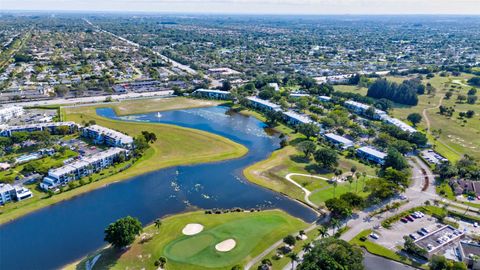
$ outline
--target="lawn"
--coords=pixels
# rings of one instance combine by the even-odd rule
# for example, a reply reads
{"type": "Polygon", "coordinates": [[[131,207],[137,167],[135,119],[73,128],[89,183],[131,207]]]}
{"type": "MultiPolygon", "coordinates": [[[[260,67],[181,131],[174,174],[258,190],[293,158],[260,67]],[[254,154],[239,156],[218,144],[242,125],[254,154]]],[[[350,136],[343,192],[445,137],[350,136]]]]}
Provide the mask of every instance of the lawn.
{"type": "MultiPolygon", "coordinates": [[[[96,264],[97,269],[136,269],[142,267],[155,270],[154,261],[163,256],[167,258],[167,269],[173,270],[208,269],[229,269],[236,264],[243,265],[274,243],[289,234],[295,233],[307,226],[304,222],[278,210],[260,212],[242,212],[208,215],[201,212],[186,213],[168,217],[162,220],[162,226],[158,229],[152,225],[145,227],[143,235],[151,236],[150,240],[142,242],[140,238],[125,252],[120,254],[110,248],[100,251],[104,254],[96,264]],[[188,223],[198,223],[203,225],[204,229],[201,233],[191,236],[184,236],[181,231],[188,223]],[[219,252],[215,250],[215,244],[230,238],[235,239],[237,245],[230,252],[219,252]]],[[[76,265],[71,265],[66,269],[84,269],[85,260],[76,265]]],[[[95,254],[88,257],[92,258],[95,254]]]]}
{"type": "Polygon", "coordinates": [[[102,187],[107,184],[123,180],[149,172],[163,168],[172,166],[212,162],[240,157],[247,153],[247,148],[223,137],[202,131],[163,124],[137,123],[110,120],[96,115],[95,110],[96,106],[69,108],[63,110],[67,119],[79,123],[83,121],[95,120],[97,124],[118,130],[133,136],[136,136],[144,130],[155,133],[158,139],[133,166],[122,172],[93,183],[37,201],[33,200],[27,200],[23,202],[22,207],[16,205],[14,209],[6,210],[0,215],[0,224],[4,223],[47,206],[73,197],[74,196],[102,187]]]}
{"type": "MultiPolygon", "coordinates": [[[[331,172],[327,171],[319,172],[315,171],[314,160],[306,161],[294,146],[289,145],[274,152],[268,159],[259,162],[245,169],[244,173],[247,179],[252,182],[259,185],[284,194],[297,200],[304,201],[304,193],[297,187],[285,179],[285,176],[290,173],[298,173],[324,177],[329,179],[335,175],[331,172]]],[[[291,179],[296,180],[304,187],[313,192],[310,198],[315,204],[320,204],[328,199],[333,197],[333,185],[324,180],[309,177],[295,176],[291,179]]],[[[348,159],[339,154],[339,168],[344,172],[348,172],[352,166],[356,166],[358,172],[365,172],[369,175],[375,175],[375,168],[361,163],[355,160],[348,159]]],[[[350,183],[345,183],[337,186],[335,193],[338,196],[350,190],[350,183]]],[[[358,190],[360,191],[363,186],[363,181],[359,181],[358,190]]],[[[356,182],[352,184],[351,191],[355,191],[356,182]]],[[[360,195],[366,195],[362,191],[360,195]]]]}

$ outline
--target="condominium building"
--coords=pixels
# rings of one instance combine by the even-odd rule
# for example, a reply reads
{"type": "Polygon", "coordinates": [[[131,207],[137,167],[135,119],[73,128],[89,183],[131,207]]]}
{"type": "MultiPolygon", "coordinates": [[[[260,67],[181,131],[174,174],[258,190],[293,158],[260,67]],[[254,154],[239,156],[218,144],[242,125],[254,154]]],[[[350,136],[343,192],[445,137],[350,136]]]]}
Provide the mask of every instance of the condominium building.
{"type": "MultiPolygon", "coordinates": [[[[365,115],[366,111],[372,106],[365,104],[351,100],[344,102],[344,106],[352,111],[357,114],[365,115]]],[[[381,120],[383,117],[387,116],[387,112],[380,110],[374,108],[373,119],[377,120],[381,120]]]]}
{"type": "Polygon", "coordinates": [[[281,111],[281,106],[271,102],[267,100],[265,100],[255,97],[248,97],[247,99],[249,102],[250,106],[263,111],[281,111]]]}
{"type": "Polygon", "coordinates": [[[0,110],[0,124],[3,123],[5,123],[11,119],[15,117],[16,117],[20,116],[24,114],[24,110],[23,107],[19,106],[9,106],[5,107],[1,107],[0,110]]]}
{"type": "Polygon", "coordinates": [[[22,186],[13,186],[9,184],[0,184],[0,205],[2,205],[8,202],[15,200],[20,201],[29,198],[33,196],[32,192],[29,189],[22,186]]]}
{"type": "Polygon", "coordinates": [[[232,98],[231,93],[228,91],[215,90],[205,89],[196,89],[192,94],[192,95],[206,98],[216,99],[220,99],[227,100],[232,98]]]}
{"type": "Polygon", "coordinates": [[[386,153],[379,151],[371,147],[367,146],[357,149],[357,154],[360,158],[383,165],[385,162],[385,158],[387,155],[386,153]]]}
{"type": "Polygon", "coordinates": [[[61,185],[63,185],[71,181],[76,180],[102,170],[103,169],[111,165],[119,159],[121,155],[126,155],[126,150],[122,148],[114,147],[109,149],[73,162],[58,168],[49,170],[48,174],[40,184],[40,187],[45,190],[53,189],[61,185]]]}
{"type": "Polygon", "coordinates": [[[324,136],[327,141],[335,145],[340,148],[345,149],[347,149],[354,146],[354,145],[353,141],[339,135],[337,135],[332,133],[328,133],[324,135],[324,136]]]}
{"type": "Polygon", "coordinates": [[[93,126],[84,127],[82,130],[82,136],[91,139],[98,144],[104,144],[115,147],[130,148],[133,146],[133,139],[132,137],[117,131],[104,127],[97,125],[91,125],[93,126]]]}
{"type": "Polygon", "coordinates": [[[411,133],[417,132],[417,130],[409,125],[398,119],[387,116],[386,116],[382,118],[382,122],[383,120],[384,122],[395,126],[406,132],[411,133]]]}
{"type": "Polygon", "coordinates": [[[78,125],[73,122],[51,122],[47,123],[41,123],[25,125],[13,126],[3,126],[0,132],[0,136],[9,137],[15,132],[23,132],[44,131],[48,131],[53,134],[58,132],[58,128],[63,126],[68,127],[67,133],[72,133],[78,129],[78,125]]]}
{"type": "Polygon", "coordinates": [[[295,112],[291,110],[288,111],[284,112],[283,111],[283,115],[285,120],[289,125],[293,125],[293,126],[301,124],[307,124],[314,123],[314,121],[304,114],[300,114],[295,112]]]}

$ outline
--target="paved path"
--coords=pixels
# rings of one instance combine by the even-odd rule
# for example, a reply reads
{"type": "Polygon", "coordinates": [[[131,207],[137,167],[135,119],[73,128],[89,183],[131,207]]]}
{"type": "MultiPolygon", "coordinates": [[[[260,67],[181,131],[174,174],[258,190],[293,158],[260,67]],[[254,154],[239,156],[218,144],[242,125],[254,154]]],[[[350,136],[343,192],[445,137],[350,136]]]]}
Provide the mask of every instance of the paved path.
{"type": "Polygon", "coordinates": [[[314,178],[328,181],[329,179],[324,177],[309,175],[310,174],[291,173],[287,175],[286,174],[285,179],[301,189],[305,194],[304,198],[307,203],[308,204],[313,207],[316,208],[320,207],[314,203],[310,201],[309,197],[312,193],[312,192],[305,188],[290,177],[295,176],[302,176],[314,178]]]}

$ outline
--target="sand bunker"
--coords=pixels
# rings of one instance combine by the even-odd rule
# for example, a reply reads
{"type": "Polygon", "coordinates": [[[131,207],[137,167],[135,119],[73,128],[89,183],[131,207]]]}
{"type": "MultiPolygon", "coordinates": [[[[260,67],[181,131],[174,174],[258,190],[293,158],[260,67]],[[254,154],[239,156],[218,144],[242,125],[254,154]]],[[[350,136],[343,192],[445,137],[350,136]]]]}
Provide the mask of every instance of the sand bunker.
{"type": "Polygon", "coordinates": [[[228,239],[219,243],[215,246],[216,250],[222,252],[227,252],[233,249],[236,245],[236,241],[233,239],[228,239]]]}
{"type": "Polygon", "coordinates": [[[185,235],[194,235],[200,233],[202,230],[203,232],[203,225],[195,223],[191,223],[189,224],[188,224],[183,228],[182,233],[185,235]]]}

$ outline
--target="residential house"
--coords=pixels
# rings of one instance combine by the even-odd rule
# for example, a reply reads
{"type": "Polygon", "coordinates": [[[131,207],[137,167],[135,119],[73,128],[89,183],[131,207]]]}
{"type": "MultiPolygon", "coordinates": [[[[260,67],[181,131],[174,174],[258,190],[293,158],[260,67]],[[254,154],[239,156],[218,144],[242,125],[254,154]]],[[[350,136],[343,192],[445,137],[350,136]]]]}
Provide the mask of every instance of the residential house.
{"type": "Polygon", "coordinates": [[[385,162],[385,158],[387,155],[386,153],[379,151],[373,148],[368,146],[365,146],[360,148],[356,151],[358,156],[363,159],[379,164],[383,165],[385,162]]]}

